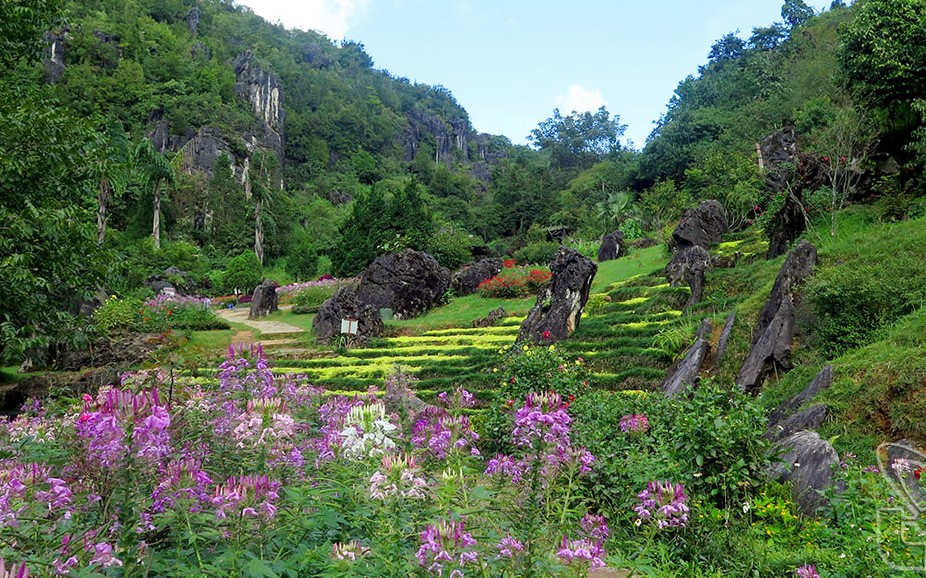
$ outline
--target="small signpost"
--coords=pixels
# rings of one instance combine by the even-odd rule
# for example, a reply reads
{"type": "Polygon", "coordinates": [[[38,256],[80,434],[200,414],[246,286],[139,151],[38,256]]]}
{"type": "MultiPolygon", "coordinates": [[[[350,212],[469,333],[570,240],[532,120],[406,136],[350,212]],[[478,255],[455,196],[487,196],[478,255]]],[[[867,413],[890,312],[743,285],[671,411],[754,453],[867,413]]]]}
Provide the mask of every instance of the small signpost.
{"type": "Polygon", "coordinates": [[[358,320],[354,318],[341,318],[341,327],[340,332],[345,338],[345,346],[348,350],[352,341],[352,337],[358,335],[358,320]]]}

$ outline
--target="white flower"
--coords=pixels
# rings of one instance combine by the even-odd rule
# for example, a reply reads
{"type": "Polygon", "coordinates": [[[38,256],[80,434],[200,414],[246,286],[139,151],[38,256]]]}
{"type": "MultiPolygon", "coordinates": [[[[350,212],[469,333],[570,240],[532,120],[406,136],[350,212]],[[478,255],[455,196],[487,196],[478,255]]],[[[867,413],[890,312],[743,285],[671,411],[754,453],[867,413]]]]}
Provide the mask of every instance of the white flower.
{"type": "Polygon", "coordinates": [[[742,507],[744,514],[749,512],[750,510],[750,504],[747,502],[745,502],[742,507]]]}

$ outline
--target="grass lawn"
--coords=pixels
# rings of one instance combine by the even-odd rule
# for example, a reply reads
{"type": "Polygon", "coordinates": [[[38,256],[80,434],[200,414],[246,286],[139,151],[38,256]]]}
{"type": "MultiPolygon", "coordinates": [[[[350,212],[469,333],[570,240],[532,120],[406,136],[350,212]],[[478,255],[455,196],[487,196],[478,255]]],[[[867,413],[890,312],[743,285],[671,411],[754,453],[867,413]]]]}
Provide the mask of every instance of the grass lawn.
{"type": "Polygon", "coordinates": [[[598,270],[592,284],[591,293],[598,293],[605,292],[610,285],[617,282],[626,280],[637,275],[645,275],[664,268],[669,257],[666,245],[662,244],[644,249],[633,250],[626,256],[613,260],[603,262],[598,264],[598,270]]]}

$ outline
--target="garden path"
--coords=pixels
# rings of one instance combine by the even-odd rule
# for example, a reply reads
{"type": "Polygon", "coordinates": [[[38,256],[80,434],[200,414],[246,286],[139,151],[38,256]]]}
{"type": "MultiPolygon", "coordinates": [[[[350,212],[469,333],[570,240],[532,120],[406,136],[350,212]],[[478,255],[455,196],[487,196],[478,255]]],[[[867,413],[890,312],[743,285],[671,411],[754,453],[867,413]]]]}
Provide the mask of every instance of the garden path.
{"type": "Polygon", "coordinates": [[[232,309],[220,309],[216,310],[217,314],[222,318],[232,323],[239,323],[259,330],[261,335],[276,334],[288,334],[303,333],[303,329],[294,325],[289,324],[278,321],[255,319],[248,319],[249,310],[242,308],[236,308],[232,309]]]}

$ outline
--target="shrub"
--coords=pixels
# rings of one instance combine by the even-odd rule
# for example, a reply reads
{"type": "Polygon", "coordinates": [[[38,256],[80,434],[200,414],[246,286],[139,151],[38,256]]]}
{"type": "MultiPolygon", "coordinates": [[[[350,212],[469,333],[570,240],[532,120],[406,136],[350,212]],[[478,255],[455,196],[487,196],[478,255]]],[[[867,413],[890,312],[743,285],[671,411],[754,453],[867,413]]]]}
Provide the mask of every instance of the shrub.
{"type": "Polygon", "coordinates": [[[450,228],[442,228],[429,239],[427,251],[444,267],[454,270],[472,260],[472,253],[473,237],[458,230],[450,228]]]}
{"type": "Polygon", "coordinates": [[[514,257],[519,263],[548,265],[555,257],[560,247],[557,243],[542,241],[528,244],[514,253],[514,257]]]}
{"type": "Polygon", "coordinates": [[[127,298],[123,299],[113,295],[106,300],[103,305],[96,310],[93,314],[93,319],[97,326],[101,329],[108,332],[131,329],[137,321],[138,312],[142,305],[142,300],[135,298],[127,298]]]}
{"type": "Polygon", "coordinates": [[[319,261],[319,257],[315,247],[309,240],[305,239],[299,242],[292,247],[286,259],[285,271],[297,281],[304,280],[311,278],[316,272],[319,261]]]}
{"type": "Polygon", "coordinates": [[[338,282],[323,281],[301,284],[303,287],[294,294],[292,312],[299,314],[317,312],[321,305],[333,295],[339,285],[338,282]]]}
{"type": "Polygon", "coordinates": [[[528,270],[512,266],[512,268],[505,269],[502,273],[480,283],[477,290],[482,297],[493,298],[523,298],[538,292],[541,287],[551,279],[552,274],[549,270],[537,269],[528,270]]]}
{"type": "Polygon", "coordinates": [[[496,399],[489,408],[485,427],[488,447],[498,450],[508,449],[509,441],[506,437],[512,417],[512,408],[530,393],[541,392],[552,392],[561,396],[568,407],[577,397],[588,390],[588,371],[582,358],[571,360],[566,358],[554,345],[546,346],[522,345],[511,350],[503,360],[496,372],[500,377],[499,387],[496,393],[496,399]]]}
{"type": "Polygon", "coordinates": [[[245,293],[250,293],[256,286],[260,284],[263,278],[263,270],[261,265],[255,254],[251,251],[245,251],[232,259],[229,263],[224,275],[221,278],[221,286],[226,293],[234,292],[236,289],[245,293]]]}

